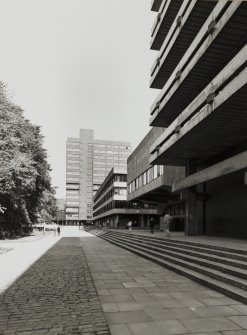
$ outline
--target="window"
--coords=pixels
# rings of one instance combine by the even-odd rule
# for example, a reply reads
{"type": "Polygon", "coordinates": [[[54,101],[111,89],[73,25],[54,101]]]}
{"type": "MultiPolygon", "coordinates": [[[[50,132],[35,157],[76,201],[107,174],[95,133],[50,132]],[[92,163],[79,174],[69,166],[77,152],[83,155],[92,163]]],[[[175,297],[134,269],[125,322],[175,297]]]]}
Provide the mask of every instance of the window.
{"type": "Polygon", "coordinates": [[[156,165],[154,165],[154,178],[155,180],[158,176],[158,166],[156,165]]]}
{"type": "Polygon", "coordinates": [[[142,174],[140,177],[139,175],[138,181],[139,187],[142,187],[143,185],[143,179],[142,174]]]}
{"type": "Polygon", "coordinates": [[[147,183],[147,172],[144,172],[143,177],[143,185],[146,185],[147,183]]]}
{"type": "Polygon", "coordinates": [[[151,182],[150,181],[150,170],[147,170],[146,174],[147,172],[147,183],[151,182]]]}
{"type": "Polygon", "coordinates": [[[159,171],[160,175],[163,175],[164,173],[164,166],[162,165],[159,166],[159,171]]]}

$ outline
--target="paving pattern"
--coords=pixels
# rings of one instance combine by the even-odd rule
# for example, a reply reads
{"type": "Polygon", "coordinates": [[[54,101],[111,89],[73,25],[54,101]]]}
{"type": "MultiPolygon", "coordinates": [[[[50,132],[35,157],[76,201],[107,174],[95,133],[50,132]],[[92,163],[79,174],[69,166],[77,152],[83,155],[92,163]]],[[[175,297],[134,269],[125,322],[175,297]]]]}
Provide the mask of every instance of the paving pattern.
{"type": "Polygon", "coordinates": [[[172,334],[215,335],[247,335],[247,306],[240,303],[212,290],[206,288],[188,279],[119,247],[113,245],[102,239],[94,237],[90,238],[81,238],[84,250],[97,291],[111,331],[111,335],[168,335],[172,334]]]}
{"type": "Polygon", "coordinates": [[[97,335],[108,335],[110,334],[106,320],[94,286],[83,250],[82,244],[77,236],[62,239],[43,256],[10,287],[0,296],[0,335],[14,335],[18,334],[27,335],[68,335],[72,334],[97,335]]]}

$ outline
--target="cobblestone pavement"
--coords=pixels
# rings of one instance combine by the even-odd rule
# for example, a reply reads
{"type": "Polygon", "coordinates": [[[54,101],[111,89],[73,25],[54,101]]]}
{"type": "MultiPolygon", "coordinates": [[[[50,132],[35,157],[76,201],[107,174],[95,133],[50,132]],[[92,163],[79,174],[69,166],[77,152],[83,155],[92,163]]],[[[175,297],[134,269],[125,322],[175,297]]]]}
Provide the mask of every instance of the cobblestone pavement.
{"type": "Polygon", "coordinates": [[[97,335],[106,335],[110,334],[90,273],[84,254],[82,244],[78,237],[68,237],[62,239],[43,256],[10,287],[0,296],[0,335],[14,335],[18,334],[27,335],[68,335],[72,334],[97,335]]]}
{"type": "Polygon", "coordinates": [[[84,250],[97,291],[111,331],[111,335],[169,335],[173,334],[214,335],[247,335],[247,306],[240,303],[212,290],[206,288],[188,279],[119,247],[113,245],[102,239],[95,237],[81,239],[84,250]]]}

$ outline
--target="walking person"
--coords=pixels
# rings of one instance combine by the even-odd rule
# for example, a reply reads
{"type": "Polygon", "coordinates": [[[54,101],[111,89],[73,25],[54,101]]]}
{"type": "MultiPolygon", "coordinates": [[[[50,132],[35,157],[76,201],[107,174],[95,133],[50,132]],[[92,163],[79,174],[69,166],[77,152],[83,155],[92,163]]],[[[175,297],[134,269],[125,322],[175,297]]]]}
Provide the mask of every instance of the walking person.
{"type": "Polygon", "coordinates": [[[132,230],[132,220],[129,220],[127,224],[128,230],[130,234],[132,230]]]}
{"type": "Polygon", "coordinates": [[[172,220],[172,216],[168,213],[166,213],[164,217],[164,230],[165,232],[167,237],[171,237],[170,228],[172,220]]]}
{"type": "Polygon", "coordinates": [[[150,224],[149,222],[150,227],[150,231],[152,235],[154,232],[155,220],[153,216],[150,218],[150,224]]]}
{"type": "Polygon", "coordinates": [[[58,226],[57,229],[58,236],[60,236],[60,226],[58,226]]]}

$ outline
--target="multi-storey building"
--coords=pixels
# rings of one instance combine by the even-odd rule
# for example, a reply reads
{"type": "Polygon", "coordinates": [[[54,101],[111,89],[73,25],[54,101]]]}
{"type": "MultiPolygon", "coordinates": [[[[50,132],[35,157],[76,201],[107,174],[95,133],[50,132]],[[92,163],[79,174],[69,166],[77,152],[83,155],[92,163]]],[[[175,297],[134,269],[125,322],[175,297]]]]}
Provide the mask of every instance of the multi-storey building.
{"type": "Polygon", "coordinates": [[[173,192],[181,192],[186,208],[186,234],[191,235],[201,234],[212,235],[247,237],[247,208],[246,204],[247,194],[247,94],[247,1],[192,1],[154,0],[152,8],[159,11],[152,32],[151,48],[159,51],[151,72],[151,87],[161,89],[157,98],[151,107],[150,125],[156,127],[166,127],[150,147],[150,164],[185,166],[187,175],[173,183],[173,192]]]}
{"type": "Polygon", "coordinates": [[[98,226],[105,226],[119,228],[123,228],[129,220],[132,220],[134,227],[144,228],[147,227],[147,223],[150,216],[157,221],[157,210],[156,206],[145,204],[139,201],[129,202],[127,200],[127,168],[114,167],[109,173],[94,197],[93,217],[94,223],[98,226]]]}
{"type": "Polygon", "coordinates": [[[94,131],[90,129],[81,129],[79,138],[67,138],[66,147],[66,218],[67,224],[77,224],[92,220],[93,204],[93,196],[97,191],[107,175],[113,166],[126,167],[127,158],[131,152],[131,146],[129,142],[112,141],[100,140],[94,139],[94,131]]]}
{"type": "Polygon", "coordinates": [[[160,228],[163,229],[163,216],[165,212],[169,210],[174,217],[172,230],[184,230],[184,218],[185,214],[184,205],[184,201],[180,199],[180,194],[172,194],[172,185],[176,180],[185,176],[185,172],[183,167],[169,166],[165,166],[161,164],[155,165],[150,165],[149,160],[150,156],[149,151],[151,146],[158,136],[162,134],[165,128],[161,128],[153,127],[128,158],[127,165],[128,201],[140,201],[147,204],[155,205],[157,208],[157,213],[160,217],[160,228]]]}

